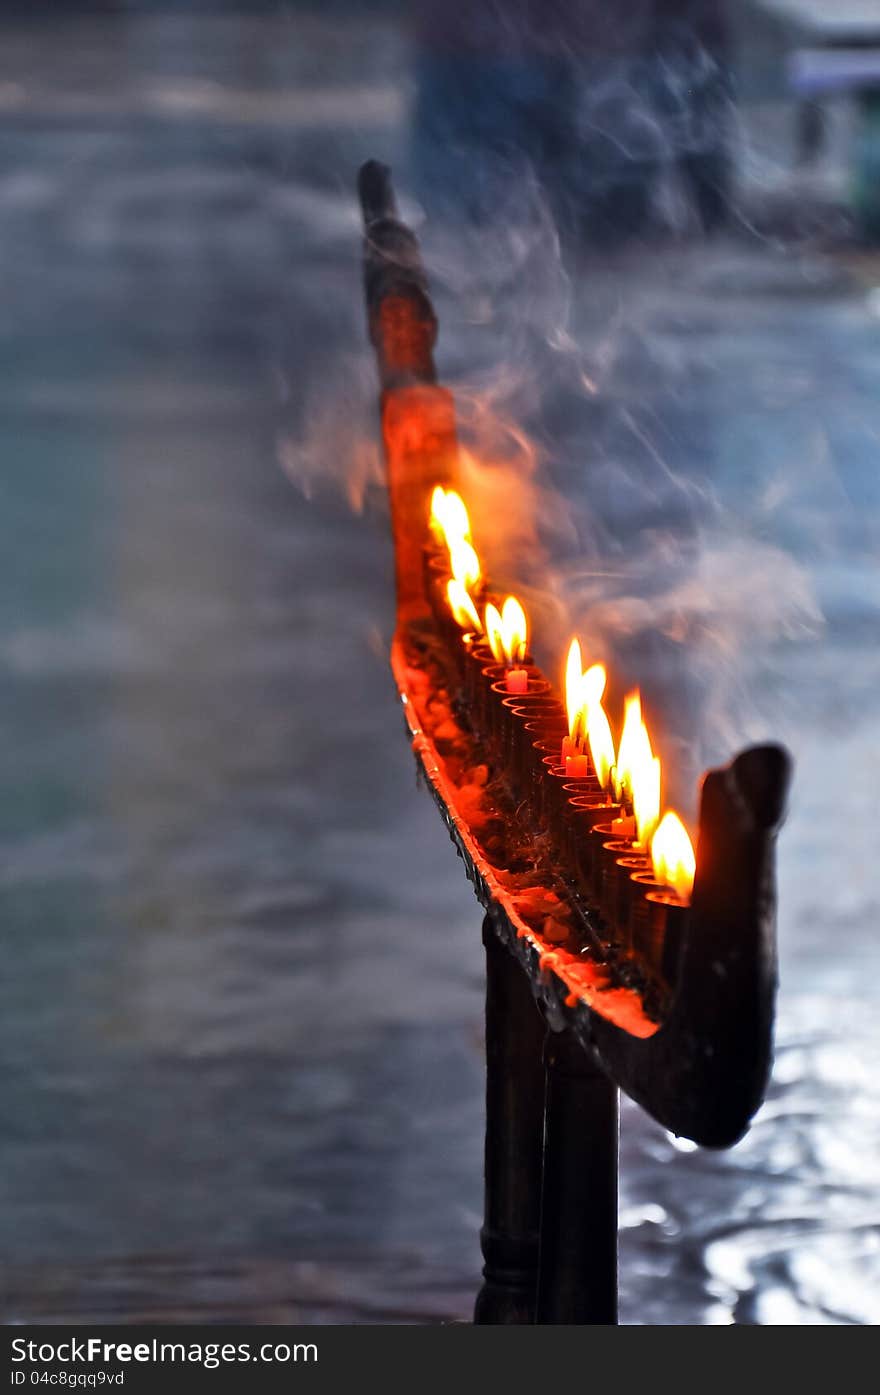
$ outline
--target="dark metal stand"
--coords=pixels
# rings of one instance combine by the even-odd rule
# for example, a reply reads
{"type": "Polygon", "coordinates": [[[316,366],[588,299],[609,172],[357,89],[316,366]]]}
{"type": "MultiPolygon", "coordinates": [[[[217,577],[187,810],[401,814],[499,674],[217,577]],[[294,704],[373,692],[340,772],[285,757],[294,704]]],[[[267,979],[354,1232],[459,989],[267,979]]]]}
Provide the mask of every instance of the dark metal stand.
{"type": "Polygon", "coordinates": [[[535,1294],[537,1281],[544,1116],[544,1073],[542,1062],[544,1024],[523,971],[498,938],[487,915],[482,926],[487,966],[486,1021],[487,1085],[486,1089],[485,1222],[481,1232],[484,1281],[476,1302],[474,1322],[483,1325],[532,1324],[535,1320],[535,1294]]]}
{"type": "Polygon", "coordinates": [[[544,1055],[547,1070],[545,1139],[539,1273],[536,1319],[537,1324],[615,1324],[617,1320],[617,1212],[619,1116],[617,1088],[601,1071],[569,1030],[548,1034],[544,1055]]]}
{"type": "MultiPolygon", "coordinates": [[[[458,455],[453,397],[436,379],[433,351],[438,330],[416,237],[399,219],[388,168],[369,161],[358,178],[364,225],[364,272],[370,336],[375,346],[382,393],[382,429],[394,534],[398,592],[398,626],[391,657],[414,753],[484,908],[487,963],[487,1124],[485,1162],[484,1282],[474,1312],[478,1324],[612,1324],[616,1323],[617,1251],[618,1086],[665,1127],[703,1146],[728,1147],[742,1137],[767,1091],[776,993],[775,846],[791,774],[790,755],[777,745],[754,746],[703,778],[699,817],[699,862],[689,909],[683,917],[674,988],[659,1030],[627,1030],[603,1006],[601,992],[587,998],[561,965],[545,962],[547,945],[524,926],[514,902],[455,805],[441,759],[421,720],[410,686],[404,635],[431,617],[432,599],[424,580],[425,525],[432,488],[457,479],[458,455]],[[569,1024],[547,1039],[542,1072],[543,1024],[532,993],[544,1000],[554,1025],[569,1024]]],[[[553,858],[552,885],[559,883],[556,847],[546,849],[535,836],[535,868],[553,858]]]]}

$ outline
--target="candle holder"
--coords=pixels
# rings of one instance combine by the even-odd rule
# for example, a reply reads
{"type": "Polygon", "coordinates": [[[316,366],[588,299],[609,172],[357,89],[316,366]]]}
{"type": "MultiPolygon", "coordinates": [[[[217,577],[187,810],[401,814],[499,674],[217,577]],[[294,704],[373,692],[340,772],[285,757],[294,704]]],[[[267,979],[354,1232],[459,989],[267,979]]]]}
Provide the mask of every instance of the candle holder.
{"type": "Polygon", "coordinates": [[[597,876],[595,882],[595,898],[604,921],[613,929],[616,924],[615,916],[617,900],[617,859],[630,855],[631,851],[631,844],[628,840],[618,839],[610,839],[600,843],[597,860],[597,876]]]}
{"type": "Polygon", "coordinates": [[[553,837],[557,840],[560,846],[564,846],[567,834],[567,824],[574,805],[579,801],[598,803],[602,797],[601,787],[594,777],[587,776],[581,779],[565,780],[559,792],[559,801],[558,808],[552,822],[551,832],[553,837]]]}
{"type": "MultiPolygon", "coordinates": [[[[614,1323],[616,1278],[617,1088],[622,1089],[665,1128],[706,1147],[728,1147],[742,1136],[765,1093],[769,1071],[776,983],[774,849],[790,777],[790,758],[779,746],[752,747],[725,767],[706,772],[701,789],[697,866],[690,907],[672,907],[668,890],[631,878],[635,909],[649,908],[653,932],[644,939],[649,955],[663,921],[664,958],[674,915],[680,929],[678,969],[672,994],[642,976],[642,962],[628,966],[625,978],[615,977],[616,958],[583,945],[578,954],[555,949],[521,910],[520,895],[482,845],[484,821],[470,822],[455,798],[454,775],[425,729],[419,703],[423,690],[409,681],[431,609],[423,579],[422,548],[432,487],[455,484],[459,461],[453,398],[437,381],[433,357],[437,326],[415,237],[399,220],[387,169],[371,161],[360,173],[366,304],[382,389],[381,418],[395,547],[398,622],[391,653],[413,752],[483,907],[487,966],[487,1095],[484,1282],[476,1310],[477,1322],[614,1323]],[[544,1055],[546,1082],[538,1067],[536,998],[552,1031],[544,1055]]],[[[516,836],[516,855],[592,934],[592,894],[568,896],[565,852],[535,829],[537,794],[546,782],[545,766],[532,746],[536,790],[523,811],[507,810],[516,836]]],[[[565,842],[583,880],[594,880],[600,823],[610,824],[620,804],[591,808],[567,800],[565,842]]],[[[468,656],[464,683],[483,694],[479,671],[468,656]]],[[[485,743],[475,740],[472,756],[485,759],[485,743]]],[[[469,702],[469,729],[482,732],[469,702]]]]}
{"type": "Polygon", "coordinates": [[[540,738],[538,734],[550,730],[562,710],[556,698],[534,694],[523,700],[512,700],[510,708],[511,716],[511,742],[508,757],[510,763],[511,783],[519,795],[527,795],[530,786],[532,745],[534,741],[540,738]]]}
{"type": "Polygon", "coordinates": [[[649,954],[652,962],[670,986],[675,986],[678,977],[679,965],[688,928],[690,913],[690,907],[671,890],[667,888],[662,891],[647,893],[649,954]]]}
{"type": "Polygon", "coordinates": [[[526,670],[528,674],[528,687],[525,693],[513,695],[507,690],[505,677],[506,669],[502,665],[502,677],[490,685],[491,698],[487,708],[487,733],[489,741],[502,753],[508,751],[511,740],[511,712],[513,707],[521,705],[532,697],[546,697],[551,691],[549,682],[533,667],[526,670]]]}
{"type": "Polygon", "coordinates": [[[481,671],[496,662],[489,646],[482,639],[467,649],[462,682],[462,699],[464,707],[470,712],[475,711],[480,686],[482,682],[481,671]]]}
{"type": "Polygon", "coordinates": [[[564,838],[561,853],[564,865],[573,884],[585,901],[592,903],[593,851],[591,832],[596,823],[606,817],[607,805],[591,803],[589,796],[578,796],[568,801],[564,823],[564,838]]]}
{"type": "Polygon", "coordinates": [[[633,852],[633,844],[629,843],[630,851],[619,856],[616,860],[614,879],[615,886],[613,903],[609,912],[609,919],[618,928],[618,937],[623,947],[628,951],[633,948],[631,925],[632,893],[632,875],[651,871],[650,858],[643,852],[633,852]]]}
{"type": "Polygon", "coordinates": [[[530,761],[533,776],[534,792],[536,803],[540,806],[541,796],[540,784],[547,764],[554,765],[560,765],[559,754],[560,742],[555,732],[543,733],[539,738],[532,742],[530,761]]]}
{"type": "Polygon", "coordinates": [[[567,798],[564,787],[571,782],[564,766],[558,764],[558,757],[550,755],[543,758],[539,777],[540,795],[540,816],[542,824],[554,837],[558,833],[561,810],[567,798]]]}
{"type": "Polygon", "coordinates": [[[474,679],[474,694],[471,708],[477,730],[488,740],[490,731],[491,715],[494,704],[492,686],[504,672],[504,665],[491,658],[488,664],[481,664],[477,667],[474,679]]]}
{"type": "Polygon", "coordinates": [[[588,834],[589,849],[585,861],[589,863],[590,877],[588,895],[595,905],[599,907],[602,885],[603,867],[601,855],[603,845],[607,842],[616,841],[612,827],[612,822],[619,812],[619,806],[606,803],[602,806],[604,810],[604,816],[596,819],[588,834]]]}
{"type": "Polygon", "coordinates": [[[653,964],[653,939],[651,927],[651,918],[648,894],[665,893],[668,889],[665,885],[657,881],[652,871],[633,873],[630,879],[630,935],[634,951],[643,957],[648,964],[653,964]]]}

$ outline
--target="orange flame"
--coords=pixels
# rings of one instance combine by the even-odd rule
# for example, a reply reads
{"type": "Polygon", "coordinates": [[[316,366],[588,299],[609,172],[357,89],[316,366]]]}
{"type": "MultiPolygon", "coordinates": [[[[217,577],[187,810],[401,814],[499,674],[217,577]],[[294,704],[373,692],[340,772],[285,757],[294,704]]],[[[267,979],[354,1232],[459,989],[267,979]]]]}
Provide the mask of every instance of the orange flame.
{"type": "Polygon", "coordinates": [[[584,673],[581,668],[582,658],[579,639],[573,638],[568,652],[565,676],[565,692],[569,734],[572,740],[579,739],[587,731],[589,710],[600,702],[605,687],[606,672],[602,664],[594,664],[584,673]]]}
{"type": "Polygon", "coordinates": [[[569,734],[572,740],[578,739],[583,706],[582,699],[582,660],[580,644],[575,637],[571,642],[567,658],[565,674],[565,694],[569,734]]]}
{"type": "Polygon", "coordinates": [[[434,488],[432,493],[429,520],[430,529],[437,543],[445,541],[445,531],[444,510],[446,491],[439,485],[434,488]]]}
{"type": "Polygon", "coordinates": [[[445,542],[449,552],[450,566],[454,579],[466,588],[473,586],[481,579],[481,568],[478,556],[471,542],[470,520],[467,509],[459,494],[452,490],[445,490],[439,485],[434,488],[432,495],[429,521],[432,532],[436,540],[445,542]]]}
{"type": "Polygon", "coordinates": [[[511,663],[523,660],[527,651],[528,625],[526,615],[519,601],[514,596],[507,596],[500,612],[494,604],[488,603],[485,609],[485,628],[487,639],[496,662],[504,662],[511,663]]]}
{"type": "Polygon", "coordinates": [[[624,719],[619,746],[615,776],[615,786],[618,796],[625,787],[631,794],[633,786],[633,772],[638,762],[639,741],[642,722],[640,695],[637,691],[628,695],[625,700],[624,719]]]}
{"type": "Polygon", "coordinates": [[[465,587],[455,577],[447,582],[447,599],[455,619],[459,626],[464,630],[480,633],[483,628],[477,611],[472,600],[465,587]]]}
{"type": "Polygon", "coordinates": [[[615,754],[613,738],[607,716],[600,701],[587,709],[588,736],[592,760],[596,773],[603,788],[607,786],[612,769],[615,763],[615,754]]]}
{"type": "Polygon", "coordinates": [[[526,615],[520,602],[514,596],[508,596],[503,603],[501,615],[502,627],[502,641],[505,657],[509,662],[517,661],[521,662],[525,657],[527,651],[528,633],[528,624],[526,615]]]}
{"type": "Polygon", "coordinates": [[[651,849],[653,868],[656,881],[671,887],[682,902],[689,902],[693,887],[696,863],[693,846],[684,824],[674,811],[666,811],[654,834],[651,849]]]}
{"type": "Polygon", "coordinates": [[[478,556],[473,546],[464,538],[448,539],[450,565],[454,579],[467,589],[479,583],[481,575],[481,568],[478,556]]]}
{"type": "Polygon", "coordinates": [[[471,540],[470,520],[466,506],[458,493],[453,490],[445,490],[439,485],[434,488],[431,500],[430,520],[431,529],[438,541],[444,541],[449,545],[455,540],[471,540]]]}
{"type": "Polygon", "coordinates": [[[646,750],[643,761],[638,768],[633,789],[633,810],[635,815],[637,840],[642,847],[647,847],[657,826],[660,814],[661,776],[661,764],[659,758],[650,754],[650,743],[645,729],[646,750]]]}
{"type": "Polygon", "coordinates": [[[607,675],[604,665],[597,663],[592,665],[581,676],[578,687],[579,699],[579,719],[588,738],[593,765],[602,786],[607,786],[615,761],[614,744],[609,722],[602,703],[602,698],[607,680],[607,675]]]}
{"type": "Polygon", "coordinates": [[[495,605],[490,602],[485,606],[484,621],[484,627],[487,640],[494,658],[498,664],[504,661],[504,655],[502,636],[502,621],[501,614],[495,605]]]}
{"type": "Polygon", "coordinates": [[[595,663],[582,676],[582,704],[588,714],[592,707],[600,705],[605,688],[607,679],[606,668],[600,663],[595,663]]]}

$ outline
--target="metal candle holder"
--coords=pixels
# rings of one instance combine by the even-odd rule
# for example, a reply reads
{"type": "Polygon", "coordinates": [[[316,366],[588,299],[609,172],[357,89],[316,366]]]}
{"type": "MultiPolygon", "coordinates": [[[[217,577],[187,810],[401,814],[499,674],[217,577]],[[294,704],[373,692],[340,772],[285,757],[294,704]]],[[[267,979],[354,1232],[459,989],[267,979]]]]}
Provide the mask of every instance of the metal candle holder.
{"type": "MultiPolygon", "coordinates": [[[[545,797],[548,822],[536,804],[543,763],[534,727],[490,689],[490,662],[478,644],[465,651],[460,634],[434,622],[423,551],[432,488],[456,481],[457,446],[453,400],[436,379],[433,356],[437,325],[415,236],[398,217],[388,169],[371,161],[360,172],[367,315],[380,373],[382,426],[395,546],[398,624],[391,655],[412,749],[485,912],[487,1096],[485,1173],[484,1280],[474,1314],[477,1323],[614,1323],[616,1309],[617,1088],[621,1088],[667,1129],[708,1147],[728,1147],[742,1136],[765,1093],[770,1064],[776,987],[774,844],[790,779],[790,758],[779,745],[755,746],[704,776],[700,801],[697,872],[689,908],[665,891],[620,886],[620,855],[601,857],[620,807],[563,789],[564,779],[545,797]],[[584,946],[576,955],[553,947],[525,917],[515,892],[457,808],[455,787],[420,715],[417,694],[410,689],[408,647],[415,638],[440,652],[450,690],[459,695],[463,735],[526,809],[523,835],[566,911],[584,930],[584,946]],[[640,937],[643,966],[666,983],[660,1009],[651,1009],[648,990],[628,982],[628,949],[640,937]]],[[[546,728],[553,739],[560,730],[561,707],[546,728]]]]}

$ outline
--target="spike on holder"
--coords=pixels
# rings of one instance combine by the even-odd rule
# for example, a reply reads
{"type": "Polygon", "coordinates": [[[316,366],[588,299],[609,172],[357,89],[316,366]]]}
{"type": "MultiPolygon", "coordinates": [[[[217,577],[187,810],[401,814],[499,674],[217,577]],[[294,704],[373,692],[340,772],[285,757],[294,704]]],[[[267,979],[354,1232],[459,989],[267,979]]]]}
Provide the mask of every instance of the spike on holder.
{"type": "Polygon", "coordinates": [[[616,850],[609,822],[618,815],[592,779],[568,784],[554,766],[562,716],[531,667],[540,701],[518,713],[481,646],[457,649],[426,558],[426,524],[432,487],[456,480],[457,446],[453,399],[436,381],[433,358],[437,327],[415,236],[399,219],[388,169],[371,161],[360,173],[368,324],[377,357],[397,574],[398,614],[391,658],[414,754],[483,907],[488,980],[485,1276],[474,1319],[479,1322],[614,1322],[616,1309],[616,1086],[624,1090],[664,1127],[707,1147],[728,1147],[741,1137],[764,1096],[770,1068],[776,985],[774,844],[790,780],[791,759],[779,745],[753,747],[704,777],[700,804],[697,871],[689,909],[680,907],[616,850]],[[481,772],[490,785],[477,815],[471,788],[455,781],[462,767],[481,772]],[[542,1079],[535,1001],[549,1030],[542,1079]],[[442,721],[430,718],[439,701],[442,721]]]}

